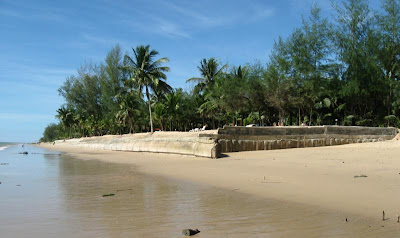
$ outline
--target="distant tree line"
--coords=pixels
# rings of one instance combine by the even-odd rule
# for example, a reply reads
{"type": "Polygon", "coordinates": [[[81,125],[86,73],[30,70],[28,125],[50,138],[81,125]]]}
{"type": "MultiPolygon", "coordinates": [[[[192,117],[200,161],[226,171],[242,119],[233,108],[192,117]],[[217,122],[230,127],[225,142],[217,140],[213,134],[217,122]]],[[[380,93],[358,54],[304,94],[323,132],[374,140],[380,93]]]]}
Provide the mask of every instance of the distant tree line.
{"type": "Polygon", "coordinates": [[[198,67],[201,77],[187,79],[193,86],[193,90],[185,91],[180,88],[174,89],[167,84],[165,73],[169,71],[168,58],[158,58],[158,52],[147,46],[138,46],[129,54],[123,55],[118,44],[109,51],[104,62],[98,65],[88,64],[80,68],[76,75],[68,77],[58,92],[67,102],[56,111],[59,124],[50,124],[45,130],[42,141],[51,141],[56,139],[109,134],[144,132],[156,130],[173,131],[185,131],[205,125],[211,130],[226,125],[245,125],[249,124],[270,125],[276,124],[285,125],[324,125],[399,126],[400,102],[400,6],[400,0],[382,0],[382,7],[378,10],[371,9],[366,0],[349,0],[334,6],[336,10],[335,18],[332,22],[321,16],[321,9],[316,5],[312,6],[309,18],[303,18],[301,27],[297,28],[285,39],[280,38],[275,41],[268,64],[255,63],[238,66],[223,64],[215,58],[203,59],[198,67]]]}

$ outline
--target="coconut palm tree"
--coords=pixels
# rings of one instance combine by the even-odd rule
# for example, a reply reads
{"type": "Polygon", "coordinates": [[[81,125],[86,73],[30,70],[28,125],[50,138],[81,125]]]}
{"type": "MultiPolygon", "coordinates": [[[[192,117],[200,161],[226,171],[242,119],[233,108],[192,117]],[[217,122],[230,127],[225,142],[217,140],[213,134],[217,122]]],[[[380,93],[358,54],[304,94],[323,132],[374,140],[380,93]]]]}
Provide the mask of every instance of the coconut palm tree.
{"type": "Polygon", "coordinates": [[[130,92],[122,93],[117,95],[118,101],[119,99],[120,110],[117,112],[116,117],[123,122],[123,125],[125,125],[127,120],[129,124],[129,133],[133,133],[134,131],[133,124],[133,120],[140,115],[140,104],[138,96],[138,94],[135,90],[130,92]]]}
{"type": "Polygon", "coordinates": [[[172,89],[166,82],[167,75],[164,73],[170,70],[168,66],[162,66],[163,63],[169,62],[168,58],[164,57],[156,60],[154,59],[159,53],[155,50],[151,50],[149,45],[144,46],[140,45],[133,49],[133,57],[128,56],[130,55],[125,55],[124,60],[124,67],[121,67],[125,70],[130,73],[130,80],[134,82],[134,84],[138,86],[140,94],[145,89],[148,105],[150,120],[151,132],[153,132],[153,123],[151,105],[150,95],[150,91],[157,92],[157,93],[164,92],[168,92],[172,89]]]}
{"type": "Polygon", "coordinates": [[[71,127],[73,123],[73,113],[70,109],[63,106],[57,110],[58,115],[56,115],[56,119],[57,117],[61,122],[64,128],[68,135],[69,138],[71,134],[71,127]]]}
{"type": "Polygon", "coordinates": [[[79,111],[75,111],[73,119],[80,135],[81,136],[85,136],[85,132],[84,123],[86,119],[85,114],[87,113],[83,110],[79,111]]]}
{"type": "Polygon", "coordinates": [[[229,66],[226,64],[219,68],[220,64],[215,58],[205,59],[205,58],[200,61],[200,66],[198,66],[198,68],[202,77],[194,77],[187,80],[186,82],[197,82],[197,85],[195,86],[195,90],[199,92],[204,91],[205,89],[213,86],[215,82],[215,77],[222,73],[224,69],[225,69],[229,66]]]}
{"type": "Polygon", "coordinates": [[[164,126],[166,118],[168,117],[168,114],[166,106],[162,101],[159,101],[153,105],[154,109],[155,119],[159,121],[161,126],[161,130],[163,131],[165,130],[165,126],[164,126]]]}
{"type": "Polygon", "coordinates": [[[183,94],[181,90],[175,90],[165,95],[165,101],[166,111],[168,112],[170,123],[170,130],[173,130],[173,121],[175,121],[176,122],[175,129],[178,129],[178,124],[180,121],[180,117],[181,117],[180,113],[183,99],[183,94]]]}

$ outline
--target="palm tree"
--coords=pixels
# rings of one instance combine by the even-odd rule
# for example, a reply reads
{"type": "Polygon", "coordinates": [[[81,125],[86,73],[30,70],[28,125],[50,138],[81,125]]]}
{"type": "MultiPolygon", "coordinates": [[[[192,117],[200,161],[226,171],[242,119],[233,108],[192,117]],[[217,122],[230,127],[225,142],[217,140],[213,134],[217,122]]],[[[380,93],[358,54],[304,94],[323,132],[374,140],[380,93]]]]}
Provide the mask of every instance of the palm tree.
{"type": "Polygon", "coordinates": [[[198,66],[198,68],[202,77],[194,77],[187,80],[186,82],[197,82],[197,84],[195,90],[200,91],[206,90],[205,89],[213,86],[215,82],[215,77],[222,73],[222,72],[228,65],[226,64],[219,68],[220,64],[215,58],[205,59],[205,58],[200,61],[200,66],[198,66]]]}
{"type": "Polygon", "coordinates": [[[123,125],[127,124],[124,122],[128,121],[129,125],[129,133],[133,133],[134,132],[133,123],[133,119],[138,116],[140,115],[140,104],[138,96],[138,94],[136,91],[134,91],[123,93],[116,95],[119,100],[120,110],[117,112],[116,117],[123,122],[123,125]]]}
{"type": "Polygon", "coordinates": [[[80,136],[85,136],[85,132],[84,123],[86,119],[85,114],[86,113],[83,109],[82,111],[75,111],[74,117],[73,119],[75,123],[77,128],[78,128],[80,136]]]}
{"type": "Polygon", "coordinates": [[[73,123],[73,113],[70,109],[63,106],[57,110],[58,115],[56,115],[56,119],[57,117],[61,122],[68,135],[69,138],[71,134],[71,126],[73,123]],[[66,130],[69,129],[68,131],[66,130]]]}
{"type": "Polygon", "coordinates": [[[175,121],[176,125],[175,129],[178,129],[178,124],[180,121],[181,117],[180,113],[182,105],[181,106],[183,99],[183,93],[181,89],[178,89],[166,94],[165,98],[165,102],[166,110],[169,116],[170,124],[170,129],[172,132],[173,128],[173,121],[175,121]]]}
{"type": "Polygon", "coordinates": [[[162,66],[163,63],[169,62],[168,58],[161,58],[157,60],[153,59],[159,54],[156,50],[151,50],[149,45],[145,46],[141,45],[133,49],[133,59],[129,55],[125,55],[124,60],[124,69],[130,73],[130,78],[139,88],[139,92],[142,93],[143,89],[145,89],[148,105],[150,120],[151,132],[153,132],[153,123],[151,106],[150,93],[150,89],[154,92],[157,91],[157,93],[164,92],[169,92],[172,88],[165,82],[167,77],[165,73],[171,70],[166,66],[162,66]]]}
{"type": "Polygon", "coordinates": [[[166,109],[166,105],[163,102],[159,101],[158,102],[154,104],[154,109],[155,119],[159,121],[161,126],[161,130],[164,131],[165,129],[164,130],[165,119],[168,115],[168,113],[166,109]]]}

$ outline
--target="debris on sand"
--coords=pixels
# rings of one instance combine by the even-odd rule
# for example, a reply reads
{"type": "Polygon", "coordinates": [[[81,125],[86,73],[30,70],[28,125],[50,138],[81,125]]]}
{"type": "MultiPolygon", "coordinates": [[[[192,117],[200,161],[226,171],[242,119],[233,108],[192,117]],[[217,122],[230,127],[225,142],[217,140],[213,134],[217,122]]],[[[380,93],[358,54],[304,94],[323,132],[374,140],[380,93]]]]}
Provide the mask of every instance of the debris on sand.
{"type": "Polygon", "coordinates": [[[104,194],[101,196],[105,197],[114,196],[116,194],[112,193],[108,193],[110,194],[104,194]]]}
{"type": "Polygon", "coordinates": [[[192,236],[198,234],[196,233],[200,233],[201,232],[197,229],[185,229],[182,231],[182,235],[187,236],[192,236]]]}
{"type": "Polygon", "coordinates": [[[367,175],[361,174],[362,175],[357,175],[353,177],[355,178],[368,177],[367,175]]]}

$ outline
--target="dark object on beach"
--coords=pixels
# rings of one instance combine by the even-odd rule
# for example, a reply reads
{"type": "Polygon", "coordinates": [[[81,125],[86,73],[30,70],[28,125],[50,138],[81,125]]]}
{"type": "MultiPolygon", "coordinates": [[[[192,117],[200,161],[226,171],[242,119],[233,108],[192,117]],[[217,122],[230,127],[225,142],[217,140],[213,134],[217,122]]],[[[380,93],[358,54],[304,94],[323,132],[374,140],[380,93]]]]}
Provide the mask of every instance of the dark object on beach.
{"type": "Polygon", "coordinates": [[[369,176],[362,174],[361,175],[357,175],[353,177],[355,178],[365,178],[369,176]]]}
{"type": "Polygon", "coordinates": [[[120,190],[116,190],[116,192],[127,191],[132,191],[134,189],[118,189],[120,190]]]}
{"type": "Polygon", "coordinates": [[[345,221],[348,222],[348,221],[347,217],[345,221]]]}
{"type": "Polygon", "coordinates": [[[108,193],[110,194],[105,194],[101,195],[104,197],[113,196],[116,194],[112,193],[108,193]]]}
{"type": "Polygon", "coordinates": [[[200,233],[201,232],[197,229],[192,230],[194,229],[185,229],[182,231],[182,235],[187,236],[192,236],[198,234],[196,233],[200,233]]]}
{"type": "Polygon", "coordinates": [[[383,211],[383,213],[382,220],[385,221],[385,211],[383,211]]]}

